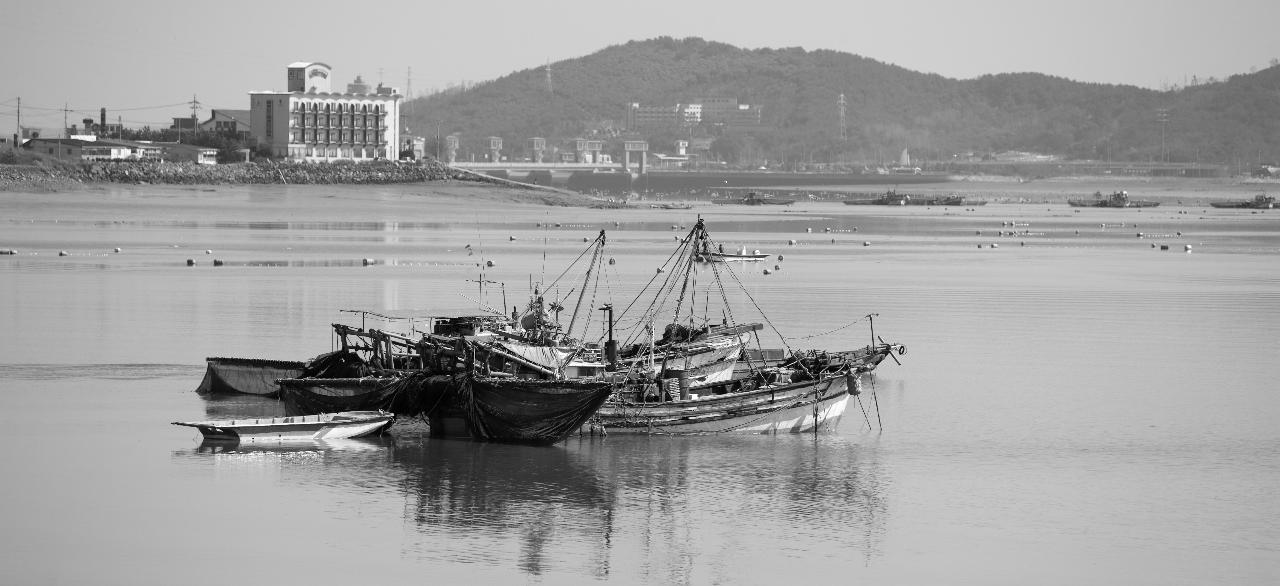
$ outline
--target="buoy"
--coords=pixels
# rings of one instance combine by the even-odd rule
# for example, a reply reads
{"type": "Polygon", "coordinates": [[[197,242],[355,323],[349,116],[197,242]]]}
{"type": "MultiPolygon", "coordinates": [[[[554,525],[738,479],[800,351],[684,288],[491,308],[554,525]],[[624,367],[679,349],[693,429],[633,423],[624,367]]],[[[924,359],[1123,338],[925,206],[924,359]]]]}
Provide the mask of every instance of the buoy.
{"type": "Polygon", "coordinates": [[[120,247],[117,247],[113,249],[115,253],[119,253],[121,252],[121,248],[120,247]]]}
{"type": "Polygon", "coordinates": [[[754,249],[753,252],[753,254],[757,255],[761,254],[759,250],[758,249],[754,249]]]}
{"type": "Polygon", "coordinates": [[[825,227],[827,228],[824,228],[824,232],[830,232],[833,230],[829,227],[825,227]]]}
{"type": "Polygon", "coordinates": [[[1169,250],[1169,246],[1167,245],[1160,245],[1160,250],[1165,251],[1169,250]]]}
{"type": "Polygon", "coordinates": [[[1184,249],[1186,252],[1190,252],[1192,251],[1192,247],[1190,244],[1186,244],[1188,245],[1185,245],[1184,249]]]}
{"type": "Polygon", "coordinates": [[[1023,241],[1021,242],[1020,243],[1021,246],[1025,246],[1025,241],[1023,241]]]}
{"type": "Polygon", "coordinates": [[[812,228],[806,228],[806,233],[810,233],[812,232],[812,228]]]}
{"type": "Polygon", "coordinates": [[[999,245],[996,243],[991,243],[990,246],[992,248],[998,248],[999,245]]]}
{"type": "Polygon", "coordinates": [[[610,258],[608,262],[609,265],[613,265],[615,264],[615,260],[614,258],[610,258]]]}
{"type": "Polygon", "coordinates": [[[375,263],[375,260],[370,258],[363,258],[362,261],[363,266],[368,266],[375,263]]]}
{"type": "Polygon", "coordinates": [[[871,246],[871,242],[869,241],[864,241],[863,244],[864,247],[868,247],[871,246]]]}
{"type": "Polygon", "coordinates": [[[797,241],[794,239],[790,239],[787,244],[793,246],[797,244],[797,241]]]}
{"type": "Polygon", "coordinates": [[[1143,238],[1143,236],[1144,236],[1142,232],[1138,232],[1136,235],[1137,238],[1143,238]]]}
{"type": "Polygon", "coordinates": [[[976,235],[982,235],[982,231],[981,230],[977,230],[976,233],[976,235]]]}
{"type": "Polygon", "coordinates": [[[584,244],[585,242],[589,242],[589,239],[585,237],[583,239],[584,244]]]}
{"type": "Polygon", "coordinates": [[[205,252],[205,254],[210,254],[212,253],[211,249],[206,249],[205,252]]]}
{"type": "Polygon", "coordinates": [[[1151,242],[1151,248],[1153,248],[1153,249],[1157,247],[1157,244],[1153,242],[1152,244],[1151,242]]]}
{"type": "Polygon", "coordinates": [[[1076,230],[1075,233],[1075,235],[1079,235],[1080,234],[1079,230],[1076,230]]]}
{"type": "Polygon", "coordinates": [[[554,226],[557,227],[561,227],[561,224],[559,223],[555,223],[554,226]]]}
{"type": "Polygon", "coordinates": [[[515,241],[516,239],[517,238],[513,236],[509,236],[509,241],[515,241]]]}
{"type": "Polygon", "coordinates": [[[774,270],[780,270],[780,265],[775,265],[774,270]]]}
{"type": "Polygon", "coordinates": [[[781,254],[779,254],[777,258],[779,262],[784,260],[784,256],[781,254]]]}
{"type": "Polygon", "coordinates": [[[771,271],[767,268],[763,270],[763,274],[767,275],[771,274],[771,271]]]}
{"type": "Polygon", "coordinates": [[[63,250],[59,252],[59,256],[69,256],[69,254],[67,251],[63,250]]]}
{"type": "Polygon", "coordinates": [[[980,249],[984,248],[984,245],[980,243],[977,246],[978,249],[980,249]]]}
{"type": "Polygon", "coordinates": [[[213,266],[223,266],[223,261],[219,259],[215,259],[213,262],[213,266]]]}
{"type": "Polygon", "coordinates": [[[495,265],[494,261],[490,260],[489,260],[485,263],[487,267],[491,267],[495,266],[495,265]]]}
{"type": "Polygon", "coordinates": [[[659,275],[660,274],[664,272],[662,268],[660,267],[656,269],[656,271],[659,275]]]}

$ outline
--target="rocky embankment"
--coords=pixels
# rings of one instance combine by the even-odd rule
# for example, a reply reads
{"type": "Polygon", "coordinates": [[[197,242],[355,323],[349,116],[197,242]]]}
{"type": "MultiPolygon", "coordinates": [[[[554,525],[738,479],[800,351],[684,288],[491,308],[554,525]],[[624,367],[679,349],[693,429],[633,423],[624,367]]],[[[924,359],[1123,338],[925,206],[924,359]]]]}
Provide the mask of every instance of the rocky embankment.
{"type": "Polygon", "coordinates": [[[0,191],[56,191],[87,183],[174,184],[214,185],[219,184],[385,184],[453,180],[487,182],[488,178],[448,167],[433,161],[414,163],[381,162],[377,163],[342,164],[280,163],[267,162],[209,165],[169,162],[91,162],[78,165],[0,165],[0,191]]]}

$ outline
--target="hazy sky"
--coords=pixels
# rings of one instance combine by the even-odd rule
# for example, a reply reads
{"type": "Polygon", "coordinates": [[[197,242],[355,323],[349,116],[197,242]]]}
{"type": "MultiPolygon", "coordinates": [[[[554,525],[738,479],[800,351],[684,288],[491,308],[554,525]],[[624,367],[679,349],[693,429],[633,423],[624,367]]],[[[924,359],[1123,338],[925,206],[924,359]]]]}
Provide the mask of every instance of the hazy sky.
{"type": "Polygon", "coordinates": [[[23,126],[60,129],[64,116],[73,123],[106,107],[111,123],[121,118],[127,126],[169,126],[171,116],[189,115],[193,95],[202,103],[201,120],[214,108],[248,109],[248,91],[284,89],[286,65],[295,61],[323,61],[334,68],[334,88],[342,88],[358,74],[419,95],[452,84],[481,81],[560,60],[584,56],[611,45],[663,36],[702,38],[748,48],[787,47],[837,50],[952,78],[971,78],[990,73],[1033,71],[1083,81],[1159,88],[1197,78],[1224,77],[1263,68],[1280,55],[1274,1],[1254,0],[1208,2],[1128,0],[1001,1],[823,2],[809,0],[716,2],[652,0],[588,2],[557,2],[528,0],[376,2],[313,0],[307,2],[136,0],[115,2],[2,0],[0,68],[0,128],[6,136],[15,131],[17,98],[21,98],[23,126]]]}

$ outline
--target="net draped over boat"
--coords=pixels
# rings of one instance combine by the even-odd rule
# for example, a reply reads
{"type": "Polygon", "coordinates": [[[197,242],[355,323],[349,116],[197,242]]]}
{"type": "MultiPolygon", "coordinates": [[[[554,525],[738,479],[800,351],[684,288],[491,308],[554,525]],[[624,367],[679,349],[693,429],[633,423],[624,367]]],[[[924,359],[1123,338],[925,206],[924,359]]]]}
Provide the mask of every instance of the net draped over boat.
{"type": "Polygon", "coordinates": [[[460,378],[458,390],[463,397],[465,412],[473,434],[479,439],[506,441],[553,442],[576,430],[587,419],[600,408],[612,392],[610,383],[596,380],[549,380],[484,377],[460,378]]]}

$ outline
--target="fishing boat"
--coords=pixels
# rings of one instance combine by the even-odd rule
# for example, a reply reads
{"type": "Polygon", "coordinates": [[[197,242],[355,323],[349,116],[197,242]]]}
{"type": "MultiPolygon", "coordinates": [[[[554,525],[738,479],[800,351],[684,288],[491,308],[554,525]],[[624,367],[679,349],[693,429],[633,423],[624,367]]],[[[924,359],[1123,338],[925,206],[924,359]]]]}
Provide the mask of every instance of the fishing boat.
{"type": "Polygon", "coordinates": [[[242,358],[208,357],[205,375],[195,392],[203,395],[246,394],[275,397],[278,391],[277,379],[296,377],[301,373],[305,364],[300,361],[292,361],[242,358]]]}
{"type": "Polygon", "coordinates": [[[708,251],[701,254],[698,260],[702,262],[721,262],[744,261],[761,261],[766,259],[771,255],[763,253],[758,250],[748,251],[744,245],[735,252],[725,252],[723,248],[719,248],[714,251],[708,251]]]}
{"type": "MultiPolygon", "coordinates": [[[[602,376],[601,352],[567,335],[549,315],[543,296],[535,294],[525,315],[437,320],[432,330],[416,340],[400,334],[333,324],[342,348],[312,361],[301,377],[279,380],[281,399],[290,413],[306,413],[335,409],[385,409],[395,414],[424,417],[430,424],[432,437],[466,437],[485,441],[548,444],[560,441],[579,428],[612,393],[612,379],[602,376]]],[[[605,240],[603,230],[593,245],[592,273],[604,263],[603,248],[605,240]]],[[[582,303],[575,306],[575,322],[582,303]]],[[[557,301],[550,306],[563,310],[557,301]]]]}
{"type": "MultiPolygon", "coordinates": [[[[905,347],[881,341],[866,348],[847,352],[803,351],[786,348],[775,352],[745,349],[704,361],[702,368],[719,367],[726,375],[699,380],[697,370],[680,361],[680,352],[659,353],[653,350],[647,364],[631,353],[633,363],[617,363],[615,391],[581,430],[585,433],[691,434],[816,432],[836,427],[851,397],[860,393],[861,376],[874,370],[881,361],[905,347]]],[[[664,271],[669,276],[638,320],[646,324],[674,305],[674,318],[663,335],[667,339],[672,326],[687,321],[697,322],[700,318],[691,314],[693,305],[681,299],[727,299],[721,276],[737,281],[731,266],[711,264],[699,270],[698,256],[717,247],[700,218],[664,271]],[[696,291],[697,284],[711,281],[707,291],[696,291]]],[[[691,332],[726,332],[745,341],[764,328],[764,324],[725,324],[700,328],[681,325],[691,332]]],[[[643,355],[644,344],[629,345],[643,355]]],[[[644,336],[645,332],[631,332],[630,339],[644,336]]],[[[710,314],[705,300],[698,308],[710,314]]],[[[647,328],[648,337],[652,337],[654,328],[647,328]]],[[[651,349],[660,345],[650,341],[651,349]]]]}
{"type": "Polygon", "coordinates": [[[957,195],[943,196],[913,196],[906,194],[900,194],[891,189],[880,195],[865,195],[855,198],[843,200],[844,205],[896,205],[900,206],[913,205],[938,206],[978,206],[987,204],[986,200],[967,200],[962,196],[957,195]]]}
{"type": "Polygon", "coordinates": [[[654,209],[677,210],[686,210],[693,209],[693,205],[686,203],[656,203],[654,204],[650,204],[650,208],[654,209]]]}
{"type": "Polygon", "coordinates": [[[1159,202],[1148,200],[1142,200],[1130,199],[1126,191],[1119,191],[1106,196],[1096,191],[1092,199],[1069,199],[1068,204],[1072,207],[1124,208],[1134,208],[1157,207],[1159,202]]]}
{"type": "Polygon", "coordinates": [[[728,205],[790,205],[796,202],[796,199],[781,197],[754,192],[749,192],[744,196],[732,196],[716,198],[711,201],[715,204],[728,205]]]}
{"type": "Polygon", "coordinates": [[[1260,194],[1249,200],[1214,201],[1209,204],[1216,208],[1241,209],[1272,209],[1275,204],[1275,197],[1264,194],[1260,194]]]}
{"type": "Polygon", "coordinates": [[[242,442],[306,441],[355,438],[375,434],[389,427],[394,421],[394,415],[383,411],[349,411],[336,413],[327,413],[303,416],[291,416],[268,418],[255,418],[185,422],[173,422],[173,425],[197,428],[206,440],[236,440],[242,442]]]}

